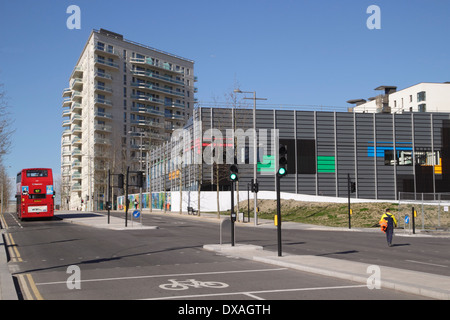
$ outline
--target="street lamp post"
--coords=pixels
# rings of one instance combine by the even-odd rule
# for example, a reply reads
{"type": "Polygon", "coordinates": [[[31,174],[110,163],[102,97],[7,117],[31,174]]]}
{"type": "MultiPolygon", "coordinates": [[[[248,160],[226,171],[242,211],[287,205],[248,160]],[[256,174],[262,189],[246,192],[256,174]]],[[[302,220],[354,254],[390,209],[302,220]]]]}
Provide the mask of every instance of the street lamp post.
{"type": "MultiPolygon", "coordinates": [[[[237,93],[251,93],[253,94],[253,98],[248,98],[244,97],[244,99],[253,99],[253,131],[254,129],[253,136],[253,150],[254,157],[253,169],[254,183],[256,186],[257,182],[257,145],[256,122],[256,100],[268,100],[265,98],[257,98],[256,95],[256,91],[242,91],[239,89],[235,89],[234,92],[237,93]]],[[[254,192],[254,221],[255,227],[258,223],[257,210],[257,192],[254,192]]],[[[252,189],[255,191],[255,188],[252,189]]]]}

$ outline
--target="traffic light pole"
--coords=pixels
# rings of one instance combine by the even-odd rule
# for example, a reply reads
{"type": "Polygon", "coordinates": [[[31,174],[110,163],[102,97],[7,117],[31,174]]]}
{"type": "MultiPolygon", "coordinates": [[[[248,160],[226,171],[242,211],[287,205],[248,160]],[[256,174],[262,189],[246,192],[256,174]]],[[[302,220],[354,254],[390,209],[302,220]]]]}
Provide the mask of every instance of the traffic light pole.
{"type": "Polygon", "coordinates": [[[348,225],[350,230],[351,228],[351,216],[350,199],[350,195],[351,189],[350,191],[351,186],[350,175],[349,173],[347,177],[348,195],[348,225]]]}
{"type": "Polygon", "coordinates": [[[111,198],[111,173],[109,168],[108,171],[108,178],[107,195],[107,206],[108,218],[107,223],[110,224],[110,220],[111,198]]]}
{"type": "Polygon", "coordinates": [[[281,233],[281,216],[280,189],[280,177],[277,173],[276,178],[276,184],[277,204],[277,232],[278,252],[278,256],[282,257],[282,252],[281,233]]]}
{"type": "Polygon", "coordinates": [[[235,237],[234,233],[235,221],[234,202],[234,190],[235,182],[233,181],[231,181],[231,210],[230,214],[231,226],[231,246],[235,247],[235,237]]]}
{"type": "Polygon", "coordinates": [[[125,227],[127,227],[128,217],[129,202],[128,195],[129,176],[129,165],[127,168],[126,174],[125,191],[125,227]]]}

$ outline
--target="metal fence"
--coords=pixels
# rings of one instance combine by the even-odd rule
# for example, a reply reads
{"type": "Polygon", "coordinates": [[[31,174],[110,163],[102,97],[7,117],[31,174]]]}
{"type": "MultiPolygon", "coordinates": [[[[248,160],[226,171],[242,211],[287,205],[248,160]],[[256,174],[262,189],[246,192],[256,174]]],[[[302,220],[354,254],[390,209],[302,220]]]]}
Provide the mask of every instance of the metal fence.
{"type": "Polygon", "coordinates": [[[446,231],[450,230],[450,193],[419,193],[399,192],[399,199],[398,212],[397,214],[398,226],[403,228],[412,232],[413,226],[412,214],[413,210],[416,212],[415,219],[415,230],[442,230],[446,231]]]}

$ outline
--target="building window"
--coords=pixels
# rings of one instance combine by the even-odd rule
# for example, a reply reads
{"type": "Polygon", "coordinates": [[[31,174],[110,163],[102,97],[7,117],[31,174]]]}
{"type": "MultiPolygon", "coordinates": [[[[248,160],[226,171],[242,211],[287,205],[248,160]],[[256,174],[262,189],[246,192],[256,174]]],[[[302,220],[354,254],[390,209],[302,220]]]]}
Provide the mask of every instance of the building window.
{"type": "Polygon", "coordinates": [[[426,104],[419,104],[418,107],[418,111],[421,112],[426,112],[426,104]]]}
{"type": "Polygon", "coordinates": [[[418,92],[417,95],[417,101],[420,102],[425,101],[426,99],[426,92],[424,91],[420,92],[418,92]]]}
{"type": "MultiPolygon", "coordinates": [[[[413,164],[413,155],[412,150],[396,150],[396,156],[394,160],[394,150],[384,150],[384,157],[385,165],[390,165],[409,166],[413,164]]],[[[439,165],[441,156],[439,151],[432,152],[429,148],[417,148],[414,152],[414,160],[417,165],[426,166],[430,166],[439,165]]],[[[410,148],[404,148],[407,149],[412,149],[410,148]]]]}

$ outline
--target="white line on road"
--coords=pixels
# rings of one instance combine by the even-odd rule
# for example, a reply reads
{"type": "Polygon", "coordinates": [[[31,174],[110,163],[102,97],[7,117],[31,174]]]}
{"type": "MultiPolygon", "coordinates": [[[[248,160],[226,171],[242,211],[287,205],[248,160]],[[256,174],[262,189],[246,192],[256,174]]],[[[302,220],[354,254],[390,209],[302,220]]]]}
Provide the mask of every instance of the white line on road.
{"type": "Polygon", "coordinates": [[[446,268],[449,266],[443,265],[430,263],[418,261],[412,260],[404,260],[406,261],[415,263],[428,265],[442,267],[446,268]]]}
{"type": "MultiPolygon", "coordinates": [[[[289,268],[273,268],[271,269],[264,269],[242,270],[221,271],[213,272],[191,273],[172,274],[152,275],[142,276],[122,277],[112,278],[94,279],[80,280],[80,282],[94,282],[109,281],[130,280],[150,278],[171,277],[185,276],[204,275],[224,274],[239,273],[263,272],[278,271],[286,270],[289,268]]],[[[66,279],[65,281],[61,281],[40,283],[36,283],[36,285],[47,285],[62,284],[66,284],[66,279]]]]}
{"type": "Polygon", "coordinates": [[[253,295],[257,294],[272,293],[278,293],[300,291],[306,291],[325,290],[340,289],[363,288],[363,287],[367,288],[367,285],[351,285],[349,286],[344,286],[322,287],[284,289],[265,290],[257,291],[248,291],[234,292],[209,294],[193,295],[173,296],[153,298],[143,299],[141,300],[157,300],[180,299],[187,299],[201,297],[226,296],[227,295],[241,295],[252,296],[261,300],[262,298],[253,295]]]}

